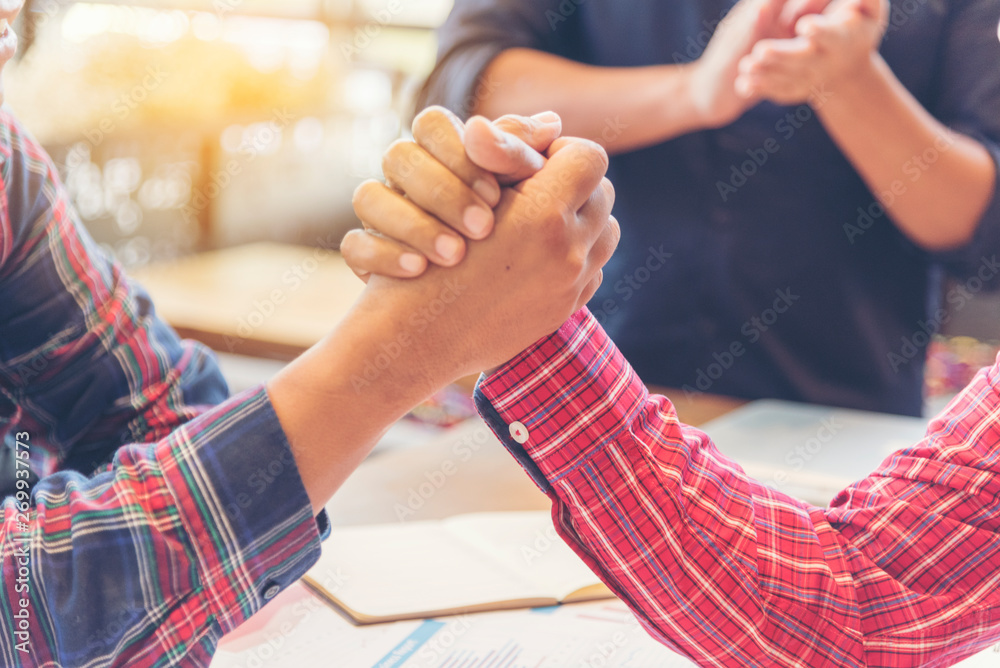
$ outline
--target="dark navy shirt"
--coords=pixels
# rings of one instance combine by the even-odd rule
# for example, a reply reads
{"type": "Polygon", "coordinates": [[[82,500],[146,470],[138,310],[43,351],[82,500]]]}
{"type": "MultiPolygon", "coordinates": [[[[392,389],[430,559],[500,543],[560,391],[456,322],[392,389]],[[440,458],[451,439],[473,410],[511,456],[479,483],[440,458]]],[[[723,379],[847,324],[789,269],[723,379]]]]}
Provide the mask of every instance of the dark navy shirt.
{"type": "MultiPolygon", "coordinates": [[[[765,102],[728,127],[695,133],[613,158],[609,174],[618,192],[615,213],[624,228],[620,249],[605,271],[605,283],[590,307],[646,382],[746,398],[778,398],[917,415],[921,412],[925,348],[929,338],[948,318],[941,308],[961,309],[973,293],[1000,287],[1000,199],[994,197],[972,243],[951,253],[931,254],[914,245],[896,228],[809,107],[782,107],[765,102]],[[942,295],[942,272],[961,278],[959,288],[942,295]]],[[[730,3],[710,0],[459,0],[441,32],[440,60],[425,89],[421,104],[440,103],[466,116],[489,82],[478,81],[483,70],[500,51],[513,47],[535,48],[597,66],[636,66],[688,62],[697,58],[730,3]]],[[[907,0],[895,4],[881,52],[899,79],[938,120],[983,142],[1000,162],[1000,0],[907,0]]],[[[943,144],[903,167],[902,188],[919,188],[922,172],[948,148],[943,144]]],[[[608,119],[610,133],[624,119],[608,119]]]]}

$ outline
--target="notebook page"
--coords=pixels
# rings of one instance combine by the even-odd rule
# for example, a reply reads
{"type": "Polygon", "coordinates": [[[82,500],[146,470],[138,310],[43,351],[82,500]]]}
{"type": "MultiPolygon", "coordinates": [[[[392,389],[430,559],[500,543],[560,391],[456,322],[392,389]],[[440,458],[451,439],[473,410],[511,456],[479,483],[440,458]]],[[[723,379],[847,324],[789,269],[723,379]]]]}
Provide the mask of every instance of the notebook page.
{"type": "Polygon", "coordinates": [[[557,534],[548,511],[531,512],[480,513],[457,516],[446,520],[442,524],[456,536],[490,556],[508,569],[533,583],[536,588],[560,600],[582,588],[599,584],[600,580],[557,534]]]}
{"type": "Polygon", "coordinates": [[[382,525],[336,529],[323,547],[322,556],[309,574],[320,582],[337,582],[330,593],[347,607],[368,616],[398,616],[439,610],[456,609],[492,602],[545,597],[547,593],[501,568],[496,567],[469,546],[458,540],[438,522],[416,522],[407,524],[382,525]]]}

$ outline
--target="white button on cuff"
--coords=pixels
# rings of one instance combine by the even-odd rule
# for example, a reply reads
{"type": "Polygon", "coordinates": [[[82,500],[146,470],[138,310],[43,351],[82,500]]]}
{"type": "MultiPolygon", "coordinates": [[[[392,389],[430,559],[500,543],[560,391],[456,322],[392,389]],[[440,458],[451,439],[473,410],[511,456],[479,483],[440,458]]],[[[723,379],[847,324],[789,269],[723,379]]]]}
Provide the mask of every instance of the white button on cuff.
{"type": "Polygon", "coordinates": [[[514,422],[509,425],[509,431],[512,439],[519,444],[525,444],[529,439],[529,433],[526,427],[520,422],[514,422]]]}
{"type": "Polygon", "coordinates": [[[263,594],[263,598],[268,601],[272,599],[279,594],[281,590],[280,586],[276,585],[272,585],[265,590],[263,594]]]}

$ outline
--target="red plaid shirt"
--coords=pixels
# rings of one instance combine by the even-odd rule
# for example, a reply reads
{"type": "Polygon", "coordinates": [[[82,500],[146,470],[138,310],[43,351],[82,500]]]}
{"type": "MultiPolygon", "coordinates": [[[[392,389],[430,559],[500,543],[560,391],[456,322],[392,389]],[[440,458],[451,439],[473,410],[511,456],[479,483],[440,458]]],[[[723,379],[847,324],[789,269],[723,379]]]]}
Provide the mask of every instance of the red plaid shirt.
{"type": "Polygon", "coordinates": [[[553,515],[558,532],[628,605],[656,638],[701,665],[746,668],[752,666],[950,666],[1000,639],[1000,366],[983,370],[931,425],[924,440],[886,460],[876,472],[840,493],[827,508],[814,507],[761,485],[720,453],[704,433],[680,423],[668,398],[651,396],[589,312],[582,311],[554,335],[536,345],[479,385],[476,402],[494,430],[554,502],[553,515]]]}

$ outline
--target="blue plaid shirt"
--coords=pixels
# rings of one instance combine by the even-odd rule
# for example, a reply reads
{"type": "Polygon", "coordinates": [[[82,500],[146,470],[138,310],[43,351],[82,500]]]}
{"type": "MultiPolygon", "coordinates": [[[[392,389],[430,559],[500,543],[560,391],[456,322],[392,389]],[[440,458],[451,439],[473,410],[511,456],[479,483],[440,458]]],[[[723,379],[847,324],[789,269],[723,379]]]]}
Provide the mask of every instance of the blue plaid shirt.
{"type": "Polygon", "coordinates": [[[4,493],[0,554],[0,666],[207,666],[219,639],[308,570],[319,556],[321,535],[327,532],[325,516],[315,519],[287,441],[263,387],[231,399],[212,355],[199,345],[182,340],[157,317],[148,295],[103,254],[79,223],[48,157],[7,111],[0,112],[0,489],[4,493]]]}

